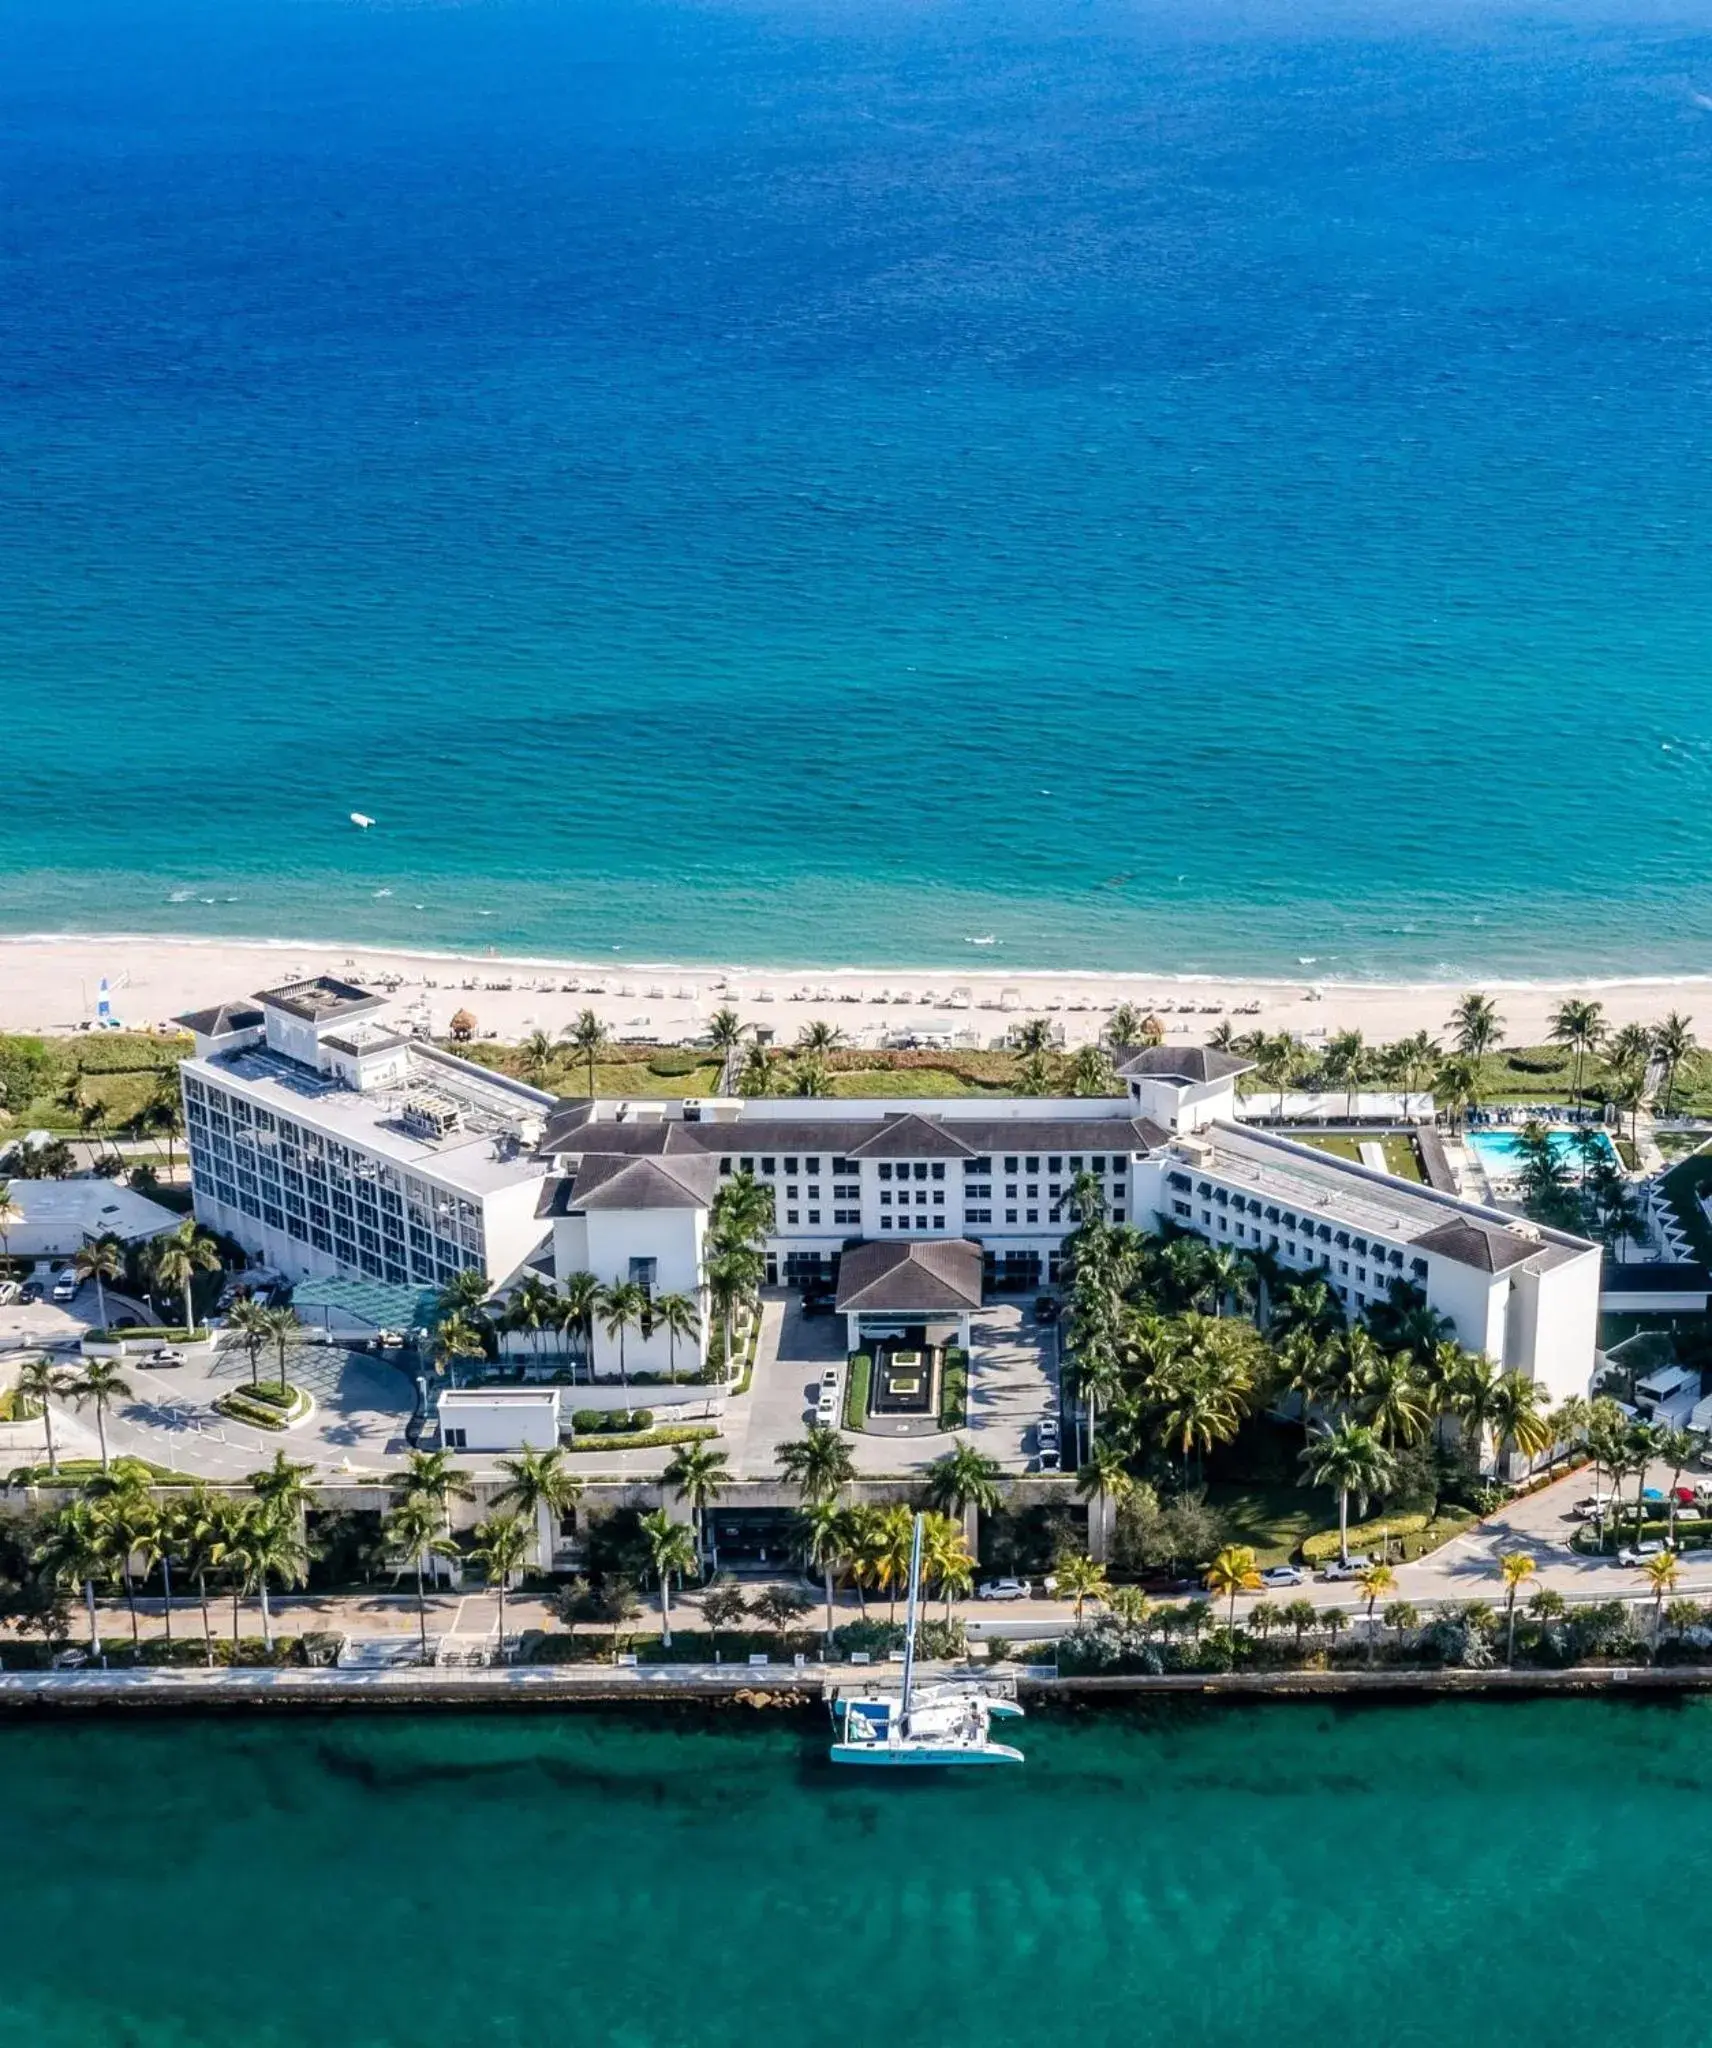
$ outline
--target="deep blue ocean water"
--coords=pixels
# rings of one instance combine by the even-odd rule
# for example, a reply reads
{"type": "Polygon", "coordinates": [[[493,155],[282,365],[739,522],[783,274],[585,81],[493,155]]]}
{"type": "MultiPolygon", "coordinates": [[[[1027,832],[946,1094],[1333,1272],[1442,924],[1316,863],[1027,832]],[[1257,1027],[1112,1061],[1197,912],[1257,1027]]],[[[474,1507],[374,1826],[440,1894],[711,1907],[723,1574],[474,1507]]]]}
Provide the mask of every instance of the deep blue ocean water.
{"type": "Polygon", "coordinates": [[[372,6],[340,0],[0,0],[0,928],[216,931],[704,959],[1248,969],[1342,975],[1712,966],[1711,9],[1673,4],[1232,4],[1232,0],[505,0],[372,6]]]}

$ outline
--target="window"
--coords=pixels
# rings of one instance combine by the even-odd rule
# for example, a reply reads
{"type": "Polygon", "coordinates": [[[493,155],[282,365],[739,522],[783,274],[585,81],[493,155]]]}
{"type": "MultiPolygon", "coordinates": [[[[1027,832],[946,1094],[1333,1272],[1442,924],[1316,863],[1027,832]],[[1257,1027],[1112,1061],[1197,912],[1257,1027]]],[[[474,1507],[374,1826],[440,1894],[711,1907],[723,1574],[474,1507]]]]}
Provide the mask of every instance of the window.
{"type": "Polygon", "coordinates": [[[1007,1208],[1005,1212],[1005,1220],[1007,1224],[1015,1224],[1018,1219],[1018,1213],[1016,1209],[1012,1208],[1007,1208]]]}
{"type": "Polygon", "coordinates": [[[755,1168],[755,1161],[753,1156],[745,1156],[740,1159],[739,1163],[741,1171],[746,1174],[753,1175],[755,1168]]]}
{"type": "Polygon", "coordinates": [[[833,1192],[833,1200],[855,1202],[860,1200],[860,1183],[835,1184],[833,1192]]]}
{"type": "Polygon", "coordinates": [[[1112,1212],[1112,1219],[1114,1223],[1121,1224],[1125,1222],[1125,1210],[1121,1207],[1116,1207],[1112,1212]]]}
{"type": "Polygon", "coordinates": [[[882,1191],[879,1198],[882,1209],[891,1207],[892,1195],[890,1191],[882,1191]]]}
{"type": "Polygon", "coordinates": [[[728,1155],[719,1159],[718,1170],[722,1176],[730,1176],[733,1171],[733,1161],[728,1155]]]}
{"type": "Polygon", "coordinates": [[[1179,1200],[1174,1200],[1172,1204],[1172,1213],[1186,1220],[1192,1218],[1192,1209],[1189,1203],[1179,1200]]]}
{"type": "Polygon", "coordinates": [[[881,1162],[878,1169],[879,1178],[883,1181],[889,1181],[892,1177],[892,1166],[890,1162],[881,1162]]]}
{"type": "Polygon", "coordinates": [[[982,1157],[966,1161],[964,1167],[965,1174],[974,1177],[989,1177],[991,1173],[991,1157],[982,1157]]]}
{"type": "Polygon", "coordinates": [[[1038,1155],[1034,1155],[1026,1157],[1025,1168],[1026,1172],[1030,1174],[1038,1174],[1040,1167],[1040,1159],[1038,1155]]]}
{"type": "Polygon", "coordinates": [[[447,1449],[461,1451],[467,1447],[467,1433],[465,1429],[457,1427],[448,1427],[443,1432],[444,1442],[447,1449]]]}
{"type": "Polygon", "coordinates": [[[833,1158],[830,1170],[834,1178],[856,1175],[859,1171],[858,1165],[847,1158],[833,1158]]]}
{"type": "Polygon", "coordinates": [[[812,1226],[819,1226],[821,1219],[819,1209],[810,1209],[808,1212],[808,1223],[812,1226]]]}
{"type": "Polygon", "coordinates": [[[1201,1221],[1204,1226],[1210,1226],[1212,1220],[1211,1211],[1204,1208],[1201,1212],[1201,1221]]]}
{"type": "Polygon", "coordinates": [[[1049,1199],[1056,1200],[1060,1199],[1063,1191],[1061,1183],[1053,1183],[1049,1185],[1048,1192],[1049,1199]]]}
{"type": "Polygon", "coordinates": [[[833,1215],[834,1225],[847,1226],[860,1226],[860,1211],[856,1209],[835,1209],[833,1215]]]}
{"type": "Polygon", "coordinates": [[[818,1156],[806,1158],[804,1162],[805,1172],[811,1176],[818,1175],[820,1168],[820,1162],[818,1156]]]}
{"type": "Polygon", "coordinates": [[[650,1257],[631,1257],[628,1266],[628,1276],[631,1283],[641,1287],[651,1301],[657,1279],[657,1259],[650,1257]]]}
{"type": "Polygon", "coordinates": [[[923,1162],[916,1162],[913,1169],[915,1179],[919,1181],[927,1179],[928,1171],[927,1164],[923,1162]]]}
{"type": "Polygon", "coordinates": [[[932,1192],[932,1200],[935,1206],[943,1206],[945,1201],[944,1189],[936,1188],[932,1192]]]}
{"type": "Polygon", "coordinates": [[[1019,1156],[1011,1155],[1005,1158],[1004,1171],[1008,1174],[1016,1174],[1019,1169],[1019,1156]]]}
{"type": "Polygon", "coordinates": [[[893,1224],[893,1220],[891,1214],[884,1214],[879,1218],[881,1230],[890,1230],[893,1224]]]}
{"type": "Polygon", "coordinates": [[[1007,1199],[1013,1200],[1017,1197],[1018,1191],[1018,1185],[1015,1183],[1007,1183],[1005,1189],[1005,1195],[1007,1199]]]}
{"type": "Polygon", "coordinates": [[[806,1191],[807,1195],[810,1200],[818,1200],[820,1196],[820,1191],[818,1185],[809,1185],[806,1191]]]}
{"type": "Polygon", "coordinates": [[[799,1221],[799,1211],[793,1208],[786,1211],[786,1221],[788,1225],[796,1225],[799,1221]]]}
{"type": "Polygon", "coordinates": [[[1038,1211],[1034,1208],[1028,1208],[1026,1215],[1026,1221],[1030,1224],[1035,1224],[1038,1220],[1038,1211]]]}
{"type": "Polygon", "coordinates": [[[1047,1169],[1050,1174],[1057,1174],[1063,1171],[1063,1160],[1061,1155],[1049,1156],[1047,1169]]]}
{"type": "Polygon", "coordinates": [[[787,1177],[794,1177],[798,1174],[799,1161],[795,1156],[784,1158],[784,1170],[787,1177]]]}
{"type": "Polygon", "coordinates": [[[1054,1206],[1049,1209],[1048,1218],[1049,1223],[1056,1224],[1060,1223],[1062,1219],[1062,1213],[1060,1207],[1054,1206]]]}
{"type": "Polygon", "coordinates": [[[1031,1200],[1038,1198],[1038,1183],[1031,1182],[1026,1184],[1026,1197],[1031,1200]]]}
{"type": "MultiPolygon", "coordinates": [[[[943,1162],[936,1162],[931,1167],[931,1176],[934,1180],[941,1181],[945,1180],[945,1167],[943,1162]]],[[[918,1176],[921,1169],[918,1168],[918,1176]]]]}
{"type": "Polygon", "coordinates": [[[760,1170],[763,1175],[770,1176],[774,1174],[776,1169],[776,1163],[774,1157],[768,1156],[763,1156],[760,1161],[760,1170]]]}
{"type": "Polygon", "coordinates": [[[966,1218],[969,1223],[991,1223],[991,1210],[987,1206],[979,1208],[969,1208],[966,1212],[966,1218]]]}

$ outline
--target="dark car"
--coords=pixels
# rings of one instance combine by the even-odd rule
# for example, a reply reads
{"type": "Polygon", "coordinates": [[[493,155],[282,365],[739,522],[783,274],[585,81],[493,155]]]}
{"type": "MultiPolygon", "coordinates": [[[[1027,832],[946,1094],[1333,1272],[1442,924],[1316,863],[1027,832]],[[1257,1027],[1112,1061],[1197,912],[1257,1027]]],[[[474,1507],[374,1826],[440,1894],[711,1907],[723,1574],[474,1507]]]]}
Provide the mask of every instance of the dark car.
{"type": "Polygon", "coordinates": [[[802,1297],[802,1312],[805,1317],[828,1315],[832,1313],[835,1305],[835,1294],[829,1290],[805,1290],[802,1297]]]}
{"type": "Polygon", "coordinates": [[[1035,1300],[1033,1313],[1036,1324],[1051,1324],[1057,1321],[1059,1313],[1059,1305],[1055,1298],[1043,1294],[1035,1300]]]}
{"type": "Polygon", "coordinates": [[[44,1297],[44,1283],[39,1279],[32,1277],[24,1281],[19,1291],[19,1302],[27,1304],[39,1303],[44,1297]]]}

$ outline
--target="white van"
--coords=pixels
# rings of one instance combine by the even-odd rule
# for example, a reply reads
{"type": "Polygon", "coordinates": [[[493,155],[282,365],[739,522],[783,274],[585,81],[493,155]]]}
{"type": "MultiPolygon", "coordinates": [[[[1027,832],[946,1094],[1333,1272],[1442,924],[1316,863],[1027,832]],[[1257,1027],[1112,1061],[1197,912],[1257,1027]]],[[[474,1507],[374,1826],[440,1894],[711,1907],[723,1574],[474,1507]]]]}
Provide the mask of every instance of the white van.
{"type": "Polygon", "coordinates": [[[80,1278],[73,1267],[68,1266],[60,1271],[53,1280],[50,1297],[54,1303],[69,1303],[76,1295],[81,1285],[80,1278]]]}

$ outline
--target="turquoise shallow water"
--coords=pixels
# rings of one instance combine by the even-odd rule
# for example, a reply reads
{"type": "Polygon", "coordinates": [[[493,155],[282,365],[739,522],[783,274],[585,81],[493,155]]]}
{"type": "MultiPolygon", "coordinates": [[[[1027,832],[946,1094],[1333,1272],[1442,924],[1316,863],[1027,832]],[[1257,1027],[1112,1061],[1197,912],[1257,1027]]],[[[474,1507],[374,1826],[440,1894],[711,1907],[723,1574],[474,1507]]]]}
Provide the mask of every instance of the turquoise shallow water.
{"type": "Polygon", "coordinates": [[[1615,2040],[1698,2039],[1703,2001],[1695,1958],[1712,1932],[1712,1864],[1704,1821],[1712,1774],[1712,1704],[1640,1708],[1569,1702],[1334,1711],[1312,1706],[1029,1721],[1024,1771],[885,1783],[820,1764],[824,1727],[808,1719],[448,1719],[6,1726],[0,2039],[45,2048],[143,2048],[584,2041],[639,2048],[881,2038],[895,2045],[1161,2042],[1595,2047],[1615,2040]]]}
{"type": "Polygon", "coordinates": [[[1707,214],[1712,188],[1712,29],[1673,0],[1546,0],[1542,6],[1155,0],[494,0],[479,6],[370,6],[342,0],[0,0],[0,710],[0,928],[216,931],[706,960],[1078,965],[1382,974],[1705,967],[1712,941],[1712,692],[1707,691],[1707,214]]]}

